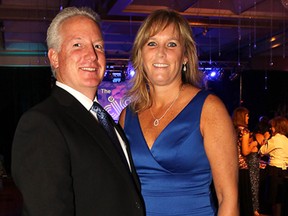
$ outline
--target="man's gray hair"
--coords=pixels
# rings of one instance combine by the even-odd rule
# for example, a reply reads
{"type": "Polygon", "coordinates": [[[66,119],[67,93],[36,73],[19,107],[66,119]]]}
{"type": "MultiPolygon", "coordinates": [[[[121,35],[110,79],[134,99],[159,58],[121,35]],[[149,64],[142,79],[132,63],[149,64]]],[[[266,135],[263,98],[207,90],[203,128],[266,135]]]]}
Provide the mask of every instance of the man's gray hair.
{"type": "MultiPolygon", "coordinates": [[[[52,21],[47,31],[47,37],[46,39],[48,50],[51,48],[55,49],[58,53],[61,49],[62,39],[60,34],[59,33],[60,26],[61,26],[64,21],[72,17],[79,16],[85,16],[93,20],[100,28],[101,26],[101,21],[99,15],[94,11],[90,8],[86,7],[76,8],[78,7],[67,7],[57,14],[55,18],[52,21]]],[[[51,67],[54,77],[56,77],[55,67],[54,69],[52,65],[51,66],[51,67]]]]}

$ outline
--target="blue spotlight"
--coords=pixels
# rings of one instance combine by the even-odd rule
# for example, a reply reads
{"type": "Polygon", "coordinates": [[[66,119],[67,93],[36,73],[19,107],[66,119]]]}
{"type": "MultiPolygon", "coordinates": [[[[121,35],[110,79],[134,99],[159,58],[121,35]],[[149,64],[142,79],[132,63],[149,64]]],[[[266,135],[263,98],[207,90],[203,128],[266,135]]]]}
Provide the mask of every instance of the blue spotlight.
{"type": "Polygon", "coordinates": [[[209,75],[212,79],[213,78],[216,77],[217,73],[216,71],[211,71],[209,75]]]}

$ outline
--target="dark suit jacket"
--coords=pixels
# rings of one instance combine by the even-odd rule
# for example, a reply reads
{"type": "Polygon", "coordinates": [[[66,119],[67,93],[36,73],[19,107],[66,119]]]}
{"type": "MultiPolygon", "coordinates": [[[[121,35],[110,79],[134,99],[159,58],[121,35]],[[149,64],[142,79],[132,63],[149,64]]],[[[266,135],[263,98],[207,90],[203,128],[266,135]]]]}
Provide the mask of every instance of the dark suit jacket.
{"type": "Polygon", "coordinates": [[[91,113],[84,108],[74,97],[64,90],[56,86],[53,90],[51,96],[43,102],[31,109],[22,116],[16,130],[12,150],[12,176],[23,197],[24,202],[23,215],[36,216],[116,216],[144,216],[144,209],[139,183],[128,146],[128,151],[132,168],[132,174],[117,152],[106,133],[98,123],[91,113]]]}

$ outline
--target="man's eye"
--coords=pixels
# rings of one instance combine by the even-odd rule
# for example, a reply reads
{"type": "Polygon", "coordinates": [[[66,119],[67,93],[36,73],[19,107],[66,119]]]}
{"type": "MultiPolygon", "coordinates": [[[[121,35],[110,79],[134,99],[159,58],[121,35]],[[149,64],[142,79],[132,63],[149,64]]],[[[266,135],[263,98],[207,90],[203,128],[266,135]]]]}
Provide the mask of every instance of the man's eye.
{"type": "Polygon", "coordinates": [[[77,43],[72,46],[76,47],[81,47],[81,44],[79,43],[77,43]]]}
{"type": "Polygon", "coordinates": [[[156,46],[156,43],[154,42],[148,42],[148,44],[146,45],[151,46],[156,46]]]}
{"type": "Polygon", "coordinates": [[[96,46],[95,44],[95,49],[102,50],[104,50],[104,48],[101,44],[97,44],[96,46]]]}

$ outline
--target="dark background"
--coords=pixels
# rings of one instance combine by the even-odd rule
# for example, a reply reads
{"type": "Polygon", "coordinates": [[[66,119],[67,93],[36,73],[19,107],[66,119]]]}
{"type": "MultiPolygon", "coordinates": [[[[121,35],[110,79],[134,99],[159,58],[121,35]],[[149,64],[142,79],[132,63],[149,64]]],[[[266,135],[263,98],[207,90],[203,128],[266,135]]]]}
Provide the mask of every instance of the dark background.
{"type": "MultiPolygon", "coordinates": [[[[229,78],[230,72],[225,72],[221,81],[208,81],[208,88],[221,98],[226,106],[230,115],[237,106],[242,105],[246,107],[250,110],[250,119],[249,126],[252,131],[259,117],[264,115],[271,118],[277,115],[288,115],[288,73],[280,71],[242,71],[236,79],[232,81],[229,78]]],[[[1,83],[0,89],[1,103],[0,107],[1,137],[0,153],[4,159],[4,163],[7,173],[10,174],[11,156],[11,150],[14,132],[20,117],[26,110],[45,99],[49,94],[54,81],[52,77],[50,67],[0,67],[1,83]]]]}

